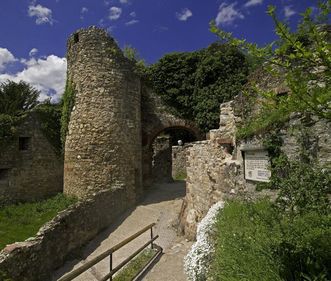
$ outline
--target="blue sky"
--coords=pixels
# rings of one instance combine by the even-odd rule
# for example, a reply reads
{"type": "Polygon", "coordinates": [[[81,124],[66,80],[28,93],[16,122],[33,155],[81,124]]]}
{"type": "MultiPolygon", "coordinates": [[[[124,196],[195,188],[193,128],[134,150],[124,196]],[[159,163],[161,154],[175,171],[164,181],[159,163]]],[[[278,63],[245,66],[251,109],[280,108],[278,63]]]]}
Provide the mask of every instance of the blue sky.
{"type": "Polygon", "coordinates": [[[0,82],[10,79],[17,81],[24,80],[32,84],[42,92],[41,100],[51,96],[54,101],[58,100],[63,91],[65,78],[66,64],[65,56],[66,48],[66,41],[69,35],[79,28],[95,25],[107,29],[112,36],[116,39],[120,46],[130,45],[137,49],[143,59],[150,63],[155,62],[166,53],[177,51],[191,51],[206,47],[217,39],[208,29],[209,23],[213,18],[222,29],[233,32],[234,35],[262,45],[274,40],[272,19],[266,14],[267,6],[271,4],[276,6],[280,18],[288,20],[293,26],[298,21],[300,13],[308,7],[316,6],[317,0],[227,0],[83,0],[1,0],[0,5],[0,82]]]}

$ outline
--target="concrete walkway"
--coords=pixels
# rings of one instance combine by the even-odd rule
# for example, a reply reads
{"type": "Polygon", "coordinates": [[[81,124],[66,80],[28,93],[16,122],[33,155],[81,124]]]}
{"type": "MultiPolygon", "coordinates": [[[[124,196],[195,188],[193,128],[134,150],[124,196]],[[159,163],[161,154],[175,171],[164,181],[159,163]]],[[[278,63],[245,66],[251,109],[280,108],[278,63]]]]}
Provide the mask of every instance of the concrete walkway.
{"type": "MultiPolygon", "coordinates": [[[[155,241],[164,249],[164,253],[158,263],[153,266],[143,279],[150,281],[187,281],[183,269],[183,258],[188,251],[192,243],[185,241],[185,239],[176,235],[176,231],[173,226],[177,221],[185,191],[185,182],[175,182],[167,184],[159,184],[154,186],[140,205],[122,215],[116,222],[90,242],[82,251],[81,258],[67,262],[62,268],[54,272],[52,280],[56,280],[60,277],[78,267],[138,231],[149,224],[155,222],[154,233],[161,237],[155,241]]],[[[114,254],[113,260],[114,267],[127,257],[147,241],[150,237],[150,233],[146,232],[145,234],[130,243],[114,254]]],[[[86,281],[99,280],[109,272],[109,258],[108,257],[74,280],[81,281],[86,281]]]]}

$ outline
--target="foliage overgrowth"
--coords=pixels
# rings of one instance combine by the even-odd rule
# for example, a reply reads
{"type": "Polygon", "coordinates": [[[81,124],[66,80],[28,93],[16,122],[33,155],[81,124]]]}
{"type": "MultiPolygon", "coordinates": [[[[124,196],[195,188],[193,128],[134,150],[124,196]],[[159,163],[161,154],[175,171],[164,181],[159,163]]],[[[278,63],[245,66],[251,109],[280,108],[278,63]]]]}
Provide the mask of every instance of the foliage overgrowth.
{"type": "Polygon", "coordinates": [[[54,148],[55,152],[60,156],[62,151],[61,136],[61,113],[62,109],[61,104],[53,104],[49,102],[51,101],[47,101],[37,106],[34,110],[37,114],[39,118],[41,125],[41,129],[43,133],[54,148]]]}
{"type": "Polygon", "coordinates": [[[218,232],[215,258],[211,273],[215,280],[230,281],[258,281],[262,280],[271,281],[281,280],[292,281],[306,280],[325,281],[330,280],[331,274],[331,244],[329,240],[331,233],[331,215],[322,215],[314,211],[308,211],[301,215],[291,216],[279,211],[269,200],[263,200],[255,203],[241,202],[230,202],[219,215],[217,224],[218,232]]]}
{"type": "Polygon", "coordinates": [[[242,50],[249,58],[255,68],[262,65],[268,71],[269,75],[276,77],[281,77],[285,82],[291,93],[280,99],[276,92],[269,91],[267,92],[256,85],[254,89],[258,97],[263,97],[262,110],[255,116],[251,120],[239,133],[239,137],[248,137],[255,133],[261,132],[261,130],[273,127],[278,123],[282,123],[287,120],[292,112],[310,113],[327,120],[331,120],[331,55],[330,32],[329,17],[331,6],[331,1],[329,0],[320,3],[317,14],[310,8],[303,13],[301,21],[295,31],[291,31],[288,24],[282,22],[277,18],[275,7],[271,6],[268,9],[268,14],[274,19],[276,34],[280,39],[262,48],[254,44],[249,43],[244,40],[234,38],[231,33],[228,33],[219,29],[213,21],[211,24],[211,31],[216,34],[223,40],[229,44],[242,50]]]}
{"type": "Polygon", "coordinates": [[[203,131],[218,127],[219,119],[219,106],[221,103],[229,100],[240,92],[242,85],[246,82],[248,71],[248,64],[245,57],[238,49],[227,44],[221,44],[215,43],[206,48],[196,52],[186,53],[177,53],[167,54],[156,63],[148,68],[147,72],[153,86],[157,93],[170,108],[173,113],[180,117],[195,121],[203,131]]]}
{"type": "Polygon", "coordinates": [[[48,100],[42,103],[39,102],[38,99],[40,92],[27,83],[22,81],[17,83],[9,80],[0,85],[0,148],[8,143],[16,136],[17,128],[19,125],[29,113],[34,112],[38,115],[41,126],[42,132],[53,146],[56,151],[59,155],[61,150],[60,135],[60,121],[61,111],[60,109],[61,105],[57,104],[53,104],[48,100]]]}
{"type": "Polygon", "coordinates": [[[74,87],[72,83],[69,79],[67,79],[64,93],[63,94],[61,102],[62,104],[61,126],[61,140],[63,149],[64,149],[65,141],[69,123],[70,119],[71,112],[75,102],[75,96],[74,87]]]}

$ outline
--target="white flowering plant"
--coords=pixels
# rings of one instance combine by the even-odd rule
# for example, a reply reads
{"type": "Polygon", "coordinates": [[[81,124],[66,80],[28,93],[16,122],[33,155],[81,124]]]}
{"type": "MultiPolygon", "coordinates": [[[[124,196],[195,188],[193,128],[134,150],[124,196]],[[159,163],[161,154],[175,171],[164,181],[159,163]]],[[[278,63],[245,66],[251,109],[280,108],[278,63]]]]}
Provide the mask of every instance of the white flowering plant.
{"type": "Polygon", "coordinates": [[[217,215],[220,210],[224,208],[224,202],[220,201],[213,205],[209,210],[207,214],[201,221],[198,225],[197,230],[197,241],[193,245],[191,249],[184,259],[184,269],[189,281],[203,281],[207,279],[209,267],[212,261],[213,254],[215,250],[213,245],[215,244],[214,239],[215,226],[217,215]]]}

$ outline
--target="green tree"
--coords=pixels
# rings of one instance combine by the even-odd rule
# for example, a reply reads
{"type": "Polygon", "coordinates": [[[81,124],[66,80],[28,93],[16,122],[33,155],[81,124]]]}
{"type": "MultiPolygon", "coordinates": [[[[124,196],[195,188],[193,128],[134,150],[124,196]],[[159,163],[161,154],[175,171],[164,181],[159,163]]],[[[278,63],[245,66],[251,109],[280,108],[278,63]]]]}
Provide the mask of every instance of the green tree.
{"type": "Polygon", "coordinates": [[[207,48],[195,52],[187,53],[174,53],[166,55],[158,62],[149,68],[149,75],[153,86],[157,93],[162,99],[171,109],[171,111],[180,117],[189,119],[195,121],[203,131],[218,127],[219,117],[219,106],[221,103],[229,100],[241,90],[242,85],[246,82],[246,78],[248,73],[248,64],[244,55],[238,49],[227,44],[214,43],[207,48]]]}
{"type": "Polygon", "coordinates": [[[129,45],[125,45],[123,49],[123,53],[126,58],[127,58],[135,64],[135,72],[139,75],[146,78],[147,70],[146,62],[142,59],[140,55],[136,49],[129,45]]]}
{"type": "Polygon", "coordinates": [[[18,83],[9,80],[0,84],[0,114],[6,114],[12,116],[16,116],[34,108],[38,103],[38,99],[40,92],[33,87],[29,84],[23,81],[21,81],[18,83]]]}
{"type": "Polygon", "coordinates": [[[276,8],[271,5],[268,9],[268,13],[273,19],[278,40],[262,48],[259,47],[255,44],[248,43],[244,40],[235,38],[231,34],[221,30],[216,26],[214,22],[211,23],[211,31],[216,34],[225,42],[233,46],[241,49],[254,63],[255,68],[263,64],[264,69],[271,75],[283,79],[290,90],[289,94],[280,100],[276,93],[270,92],[266,92],[258,87],[255,88],[255,93],[264,99],[263,106],[259,115],[254,117],[252,123],[247,125],[259,130],[262,127],[267,127],[280,121],[286,121],[286,116],[290,116],[291,112],[299,112],[305,114],[312,114],[320,118],[331,120],[331,53],[329,17],[331,4],[330,0],[319,3],[319,9],[317,14],[313,14],[311,8],[306,10],[296,30],[292,32],[287,23],[281,22],[276,15],[276,8]]]}

